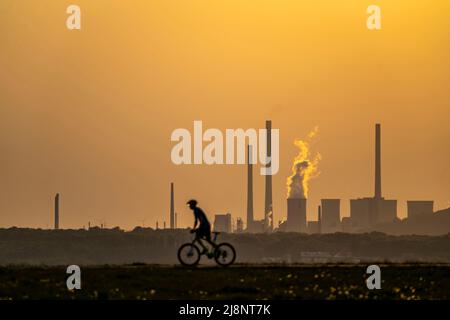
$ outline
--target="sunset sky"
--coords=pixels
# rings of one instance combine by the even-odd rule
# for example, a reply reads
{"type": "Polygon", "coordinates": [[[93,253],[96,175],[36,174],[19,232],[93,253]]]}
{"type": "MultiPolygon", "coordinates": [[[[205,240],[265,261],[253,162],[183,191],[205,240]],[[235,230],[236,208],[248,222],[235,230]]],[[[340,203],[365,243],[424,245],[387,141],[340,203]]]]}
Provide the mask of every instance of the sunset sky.
{"type": "MultiPolygon", "coordinates": [[[[53,196],[61,192],[61,228],[76,228],[99,223],[130,229],[137,225],[154,226],[156,221],[169,221],[170,181],[175,183],[175,203],[181,228],[193,225],[193,215],[183,203],[194,197],[211,219],[215,213],[232,212],[233,218],[246,216],[246,165],[173,165],[170,158],[172,131],[179,128],[193,129],[193,120],[202,120],[204,128],[263,128],[266,120],[271,119],[273,127],[280,129],[280,171],[273,177],[274,223],[286,217],[286,182],[297,150],[293,143],[295,138],[304,138],[316,125],[320,129],[312,149],[323,155],[319,166],[320,176],[310,181],[308,219],[316,220],[316,208],[321,198],[342,198],[341,215],[349,216],[348,199],[373,195],[374,124],[382,123],[382,170],[383,196],[398,200],[398,216],[406,217],[406,200],[435,200],[435,210],[450,207],[450,2],[446,0],[371,1],[353,0],[304,1],[284,0],[177,0],[70,0],[1,0],[0,5],[0,227],[21,226],[46,228],[53,226],[53,196]],[[382,30],[371,31],[366,28],[366,8],[371,4],[380,5],[382,12],[382,30]],[[71,4],[80,5],[82,30],[66,29],[66,8],[71,4]]],[[[262,218],[264,206],[264,179],[254,168],[255,218],[262,218]]]]}

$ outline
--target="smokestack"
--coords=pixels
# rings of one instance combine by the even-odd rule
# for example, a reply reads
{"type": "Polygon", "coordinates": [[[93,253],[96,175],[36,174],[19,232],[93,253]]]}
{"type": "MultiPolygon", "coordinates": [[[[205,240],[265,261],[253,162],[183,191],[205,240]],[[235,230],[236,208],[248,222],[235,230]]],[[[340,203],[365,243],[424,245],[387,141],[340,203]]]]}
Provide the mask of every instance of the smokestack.
{"type": "Polygon", "coordinates": [[[322,227],[322,218],[321,211],[321,207],[319,204],[318,209],[318,233],[321,234],[322,230],[321,231],[322,227]]]}
{"type": "Polygon", "coordinates": [[[58,192],[55,197],[54,211],[54,229],[57,230],[59,229],[59,200],[60,196],[58,192]]]}
{"type": "MultiPolygon", "coordinates": [[[[268,232],[273,230],[273,214],[272,191],[272,176],[273,175],[269,174],[265,176],[265,211],[264,220],[265,228],[268,232]]],[[[267,156],[271,158],[271,120],[267,120],[266,122],[267,140],[266,144],[267,146],[267,156]]],[[[271,166],[270,162],[267,166],[271,166]]]]}
{"type": "Polygon", "coordinates": [[[307,200],[303,198],[287,198],[287,231],[296,232],[306,232],[306,210],[307,200]]]}
{"type": "Polygon", "coordinates": [[[375,131],[375,136],[376,134],[375,141],[375,193],[374,198],[376,199],[380,199],[382,198],[381,185],[381,126],[380,124],[376,124],[375,131]]]}
{"type": "Polygon", "coordinates": [[[252,146],[248,144],[247,151],[248,170],[247,175],[247,232],[253,232],[254,217],[253,214],[253,182],[252,161],[252,146]]]}
{"type": "Polygon", "coordinates": [[[174,183],[171,183],[171,188],[170,205],[170,228],[173,229],[175,228],[175,224],[174,207],[174,183]]]}
{"type": "Polygon", "coordinates": [[[174,226],[175,224],[175,230],[177,228],[178,224],[178,215],[175,211],[175,221],[174,226]]]}

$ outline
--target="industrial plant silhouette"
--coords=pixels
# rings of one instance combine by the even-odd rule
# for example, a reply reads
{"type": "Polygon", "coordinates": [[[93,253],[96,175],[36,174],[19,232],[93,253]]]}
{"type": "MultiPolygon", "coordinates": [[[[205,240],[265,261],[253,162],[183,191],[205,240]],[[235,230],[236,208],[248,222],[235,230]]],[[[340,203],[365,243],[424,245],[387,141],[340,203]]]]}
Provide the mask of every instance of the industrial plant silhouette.
{"type": "MultiPolygon", "coordinates": [[[[317,221],[307,221],[307,198],[300,195],[289,196],[287,200],[287,221],[281,221],[275,229],[273,223],[274,217],[272,195],[272,175],[265,176],[265,190],[264,217],[261,221],[254,218],[253,192],[253,171],[251,158],[252,152],[251,145],[247,146],[247,195],[246,228],[241,218],[237,218],[234,230],[231,213],[215,215],[214,229],[223,232],[243,232],[254,233],[278,231],[307,233],[311,234],[318,233],[333,233],[338,232],[357,233],[375,231],[381,231],[394,234],[444,234],[450,231],[450,209],[443,210],[434,214],[433,200],[418,201],[414,200],[407,201],[407,219],[399,220],[397,213],[397,200],[385,199],[382,194],[381,147],[381,124],[375,124],[375,160],[374,193],[373,197],[366,197],[355,199],[350,199],[350,217],[341,217],[340,207],[341,199],[321,199],[321,204],[317,209],[317,221]]],[[[270,158],[271,148],[270,143],[271,121],[266,121],[268,152],[270,158]]],[[[173,182],[171,188],[171,214],[170,221],[174,220],[173,195],[173,182]]]]}
{"type": "MultiPolygon", "coordinates": [[[[434,202],[430,200],[417,201],[413,200],[407,201],[407,218],[402,220],[397,217],[397,200],[384,198],[382,192],[381,139],[381,124],[375,124],[375,147],[374,192],[373,196],[354,199],[350,199],[350,217],[342,217],[340,211],[341,199],[321,199],[321,204],[317,209],[317,221],[307,221],[307,205],[308,201],[303,192],[289,193],[287,200],[287,220],[279,222],[278,226],[274,228],[274,211],[272,197],[272,175],[265,175],[264,217],[260,220],[254,219],[253,184],[252,145],[247,146],[247,183],[246,224],[241,218],[237,218],[235,225],[231,213],[215,214],[213,227],[215,231],[230,233],[232,232],[245,233],[296,232],[309,234],[342,232],[349,233],[359,233],[375,231],[379,231],[391,234],[445,234],[450,232],[450,208],[435,212],[433,207],[434,202]]],[[[175,194],[173,181],[170,185],[170,198],[169,229],[178,229],[177,216],[175,209],[175,194]]],[[[60,228],[60,196],[58,192],[55,197],[54,225],[56,230],[60,228]]],[[[271,132],[272,124],[270,120],[266,122],[267,138],[267,156],[271,157],[271,132]]],[[[156,221],[156,229],[160,229],[159,221],[156,221]]],[[[166,224],[164,220],[162,229],[166,229],[166,224]]],[[[291,183],[299,183],[298,180],[291,183]]],[[[105,227],[102,223],[101,228],[105,227]]]]}
{"type": "MultiPolygon", "coordinates": [[[[238,217],[234,227],[231,213],[215,214],[213,222],[214,231],[223,233],[223,240],[232,243],[238,253],[238,262],[243,263],[351,262],[385,261],[402,262],[407,261],[450,262],[450,252],[448,248],[450,233],[450,208],[433,213],[433,201],[407,201],[407,218],[400,220],[397,215],[397,200],[385,199],[382,192],[381,139],[381,125],[375,124],[375,161],[374,196],[350,200],[350,216],[342,218],[340,210],[341,199],[323,199],[317,209],[317,221],[307,221],[307,192],[298,192],[302,186],[297,186],[296,192],[288,192],[287,203],[287,219],[274,226],[274,210],[272,200],[272,176],[265,176],[264,218],[260,220],[255,219],[253,198],[254,194],[252,160],[248,162],[246,169],[247,197],[246,223],[238,217]]],[[[62,197],[58,192],[54,199],[54,230],[8,228],[0,230],[2,249],[0,264],[21,263],[42,263],[50,265],[72,263],[74,259],[82,264],[117,264],[138,262],[153,263],[177,263],[176,252],[181,244],[192,240],[189,232],[177,226],[177,214],[175,208],[175,183],[170,183],[170,223],[168,229],[164,220],[162,229],[156,221],[156,228],[137,227],[131,231],[125,231],[119,228],[107,229],[105,224],[74,230],[63,230],[64,219],[61,207],[62,197]]],[[[300,170],[310,165],[301,158],[294,160],[293,175],[299,174],[296,161],[300,161],[300,170]]],[[[267,120],[268,138],[270,156],[270,134],[271,122],[267,120]]],[[[249,161],[252,153],[252,146],[248,145],[247,151],[249,161]]],[[[301,183],[298,177],[287,181],[301,183]]]]}

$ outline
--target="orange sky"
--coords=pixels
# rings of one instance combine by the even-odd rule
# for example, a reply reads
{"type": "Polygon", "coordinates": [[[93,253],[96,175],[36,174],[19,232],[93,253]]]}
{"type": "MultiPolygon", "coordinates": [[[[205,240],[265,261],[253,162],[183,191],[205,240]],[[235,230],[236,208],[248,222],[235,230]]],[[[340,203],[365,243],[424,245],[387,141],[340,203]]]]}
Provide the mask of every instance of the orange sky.
{"type": "MultiPolygon", "coordinates": [[[[375,1],[382,8],[382,31],[369,31],[366,27],[366,9],[372,2],[355,0],[333,1],[258,0],[186,1],[165,0],[149,1],[80,0],[66,1],[1,0],[0,10],[0,227],[19,226],[44,227],[53,225],[52,209],[54,193],[61,192],[61,227],[72,228],[103,222],[128,229],[141,224],[154,226],[156,220],[168,220],[170,182],[175,181],[176,204],[181,227],[192,224],[192,215],[184,206],[185,200],[195,197],[210,216],[219,212],[231,212],[234,217],[245,216],[246,166],[174,166],[170,160],[170,133],[177,128],[192,128],[193,120],[202,120],[205,128],[263,128],[265,119],[272,119],[274,128],[280,128],[280,172],[273,178],[275,222],[285,217],[286,179],[297,151],[293,144],[294,138],[303,138],[317,125],[320,131],[314,149],[321,153],[320,176],[311,181],[308,216],[314,220],[319,198],[342,198],[342,215],[348,215],[348,198],[373,195],[373,139],[375,122],[382,122],[383,195],[399,200],[398,213],[405,217],[405,200],[435,199],[435,209],[450,207],[450,127],[448,123],[450,116],[450,3],[446,0],[375,1]],[[65,24],[67,5],[79,4],[82,11],[82,31],[68,31],[65,24]]],[[[255,172],[255,215],[262,219],[264,178],[255,172]]]]}

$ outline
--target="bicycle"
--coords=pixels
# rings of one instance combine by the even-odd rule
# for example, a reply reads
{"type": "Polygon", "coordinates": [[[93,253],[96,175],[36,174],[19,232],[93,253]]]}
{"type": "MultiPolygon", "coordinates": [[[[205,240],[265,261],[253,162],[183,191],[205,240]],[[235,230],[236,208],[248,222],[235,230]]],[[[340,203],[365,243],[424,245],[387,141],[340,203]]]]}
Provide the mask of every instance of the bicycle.
{"type": "MultiPolygon", "coordinates": [[[[202,249],[206,247],[201,243],[202,239],[196,236],[192,242],[183,244],[179,249],[177,255],[179,260],[182,265],[187,266],[194,266],[198,264],[202,255],[206,255],[208,259],[214,259],[218,265],[223,266],[229,266],[235,261],[236,257],[236,252],[234,248],[231,244],[227,243],[221,243],[212,248],[212,250],[201,250],[198,245],[200,245],[202,249]]],[[[215,243],[220,232],[212,232],[214,236],[212,242],[215,243]]]]}

